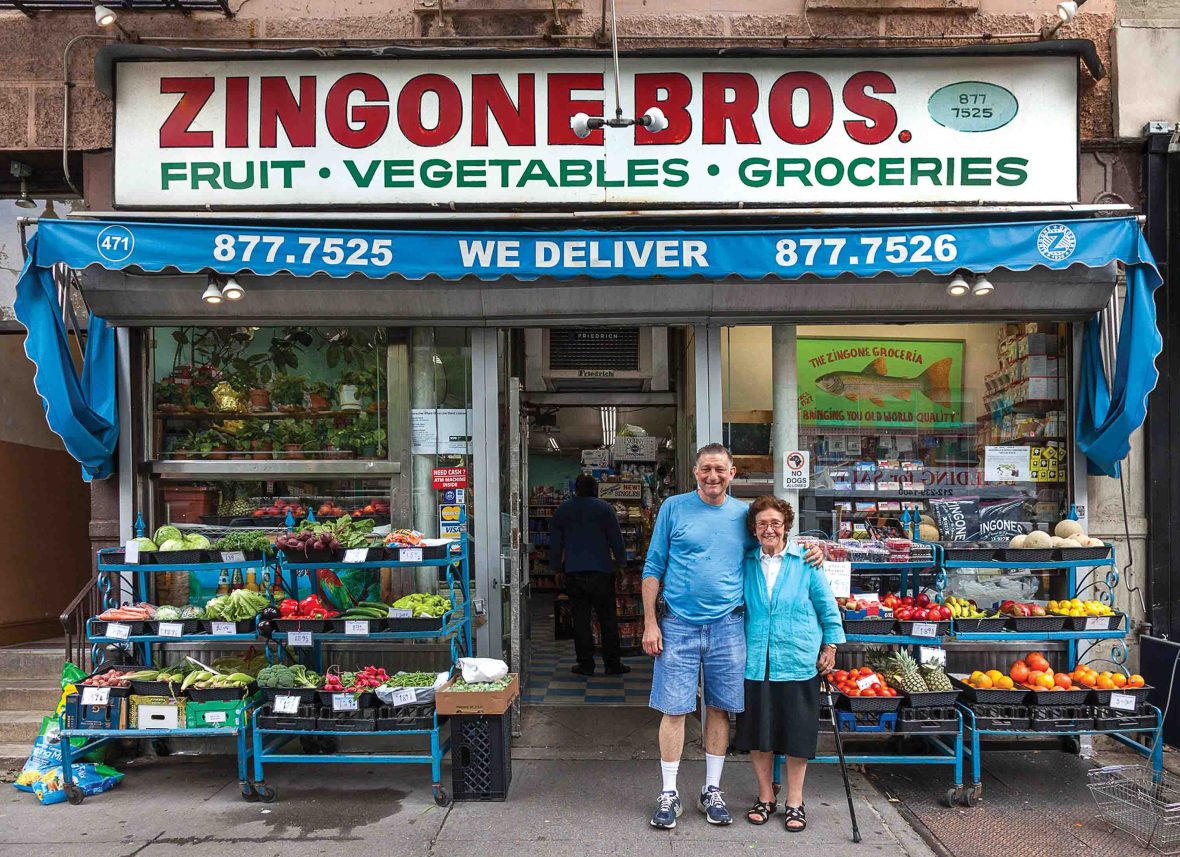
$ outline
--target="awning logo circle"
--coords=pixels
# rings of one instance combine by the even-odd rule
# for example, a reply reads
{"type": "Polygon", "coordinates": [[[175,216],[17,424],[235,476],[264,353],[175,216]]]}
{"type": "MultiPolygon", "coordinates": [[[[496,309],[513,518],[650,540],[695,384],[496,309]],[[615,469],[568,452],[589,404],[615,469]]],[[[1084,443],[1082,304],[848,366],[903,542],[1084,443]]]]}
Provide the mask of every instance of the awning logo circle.
{"type": "Polygon", "coordinates": [[[1075,233],[1067,226],[1061,223],[1052,223],[1042,228],[1037,237],[1037,249],[1043,257],[1052,262],[1061,262],[1070,257],[1076,249],[1077,241],[1075,233]]]}
{"type": "Polygon", "coordinates": [[[97,250],[100,256],[111,263],[121,263],[130,257],[134,248],[134,236],[127,227],[120,225],[113,225],[105,228],[99,233],[96,239],[97,250]]]}

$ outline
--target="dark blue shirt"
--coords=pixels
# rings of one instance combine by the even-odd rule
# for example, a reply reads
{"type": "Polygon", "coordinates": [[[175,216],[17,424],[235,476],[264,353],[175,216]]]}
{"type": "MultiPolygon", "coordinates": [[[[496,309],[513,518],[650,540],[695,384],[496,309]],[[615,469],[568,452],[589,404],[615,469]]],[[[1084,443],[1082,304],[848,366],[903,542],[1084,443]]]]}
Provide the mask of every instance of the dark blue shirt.
{"type": "Polygon", "coordinates": [[[621,531],[613,505],[594,497],[574,497],[559,505],[550,520],[550,569],[561,570],[563,558],[566,573],[592,572],[611,573],[625,562],[625,550],[621,531]]]}

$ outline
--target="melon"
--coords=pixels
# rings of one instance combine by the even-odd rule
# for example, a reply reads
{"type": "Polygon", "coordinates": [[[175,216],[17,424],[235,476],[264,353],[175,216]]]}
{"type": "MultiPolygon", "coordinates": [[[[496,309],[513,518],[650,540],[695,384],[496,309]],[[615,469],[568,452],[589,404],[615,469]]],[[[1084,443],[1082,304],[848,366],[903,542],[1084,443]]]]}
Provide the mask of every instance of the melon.
{"type": "Polygon", "coordinates": [[[1083,546],[1086,547],[1092,547],[1099,548],[1107,546],[1105,542],[1100,539],[1092,537],[1087,537],[1083,546]]]}
{"type": "Polygon", "coordinates": [[[1053,538],[1047,532],[1037,530],[1028,534],[1024,546],[1030,548],[1044,549],[1053,547],[1053,538]]]}
{"type": "Polygon", "coordinates": [[[940,533],[936,526],[923,522],[919,527],[919,539],[926,541],[938,541],[940,537],[940,533]]]}
{"type": "Polygon", "coordinates": [[[1023,534],[1017,534],[1011,538],[1008,547],[1011,548],[1017,549],[1026,547],[1027,535],[1023,534]]]}
{"type": "Polygon", "coordinates": [[[1054,535],[1063,538],[1069,538],[1084,532],[1080,523],[1076,520],[1066,519],[1057,523],[1054,529],[1054,535]]]}
{"type": "Polygon", "coordinates": [[[1051,546],[1054,548],[1070,547],[1069,540],[1059,536],[1053,536],[1051,539],[1051,546]]]}
{"type": "MultiPolygon", "coordinates": [[[[1081,548],[1086,546],[1076,538],[1068,538],[1064,539],[1060,547],[1069,548],[1081,548]]],[[[1082,537],[1085,538],[1084,534],[1082,537]]]]}

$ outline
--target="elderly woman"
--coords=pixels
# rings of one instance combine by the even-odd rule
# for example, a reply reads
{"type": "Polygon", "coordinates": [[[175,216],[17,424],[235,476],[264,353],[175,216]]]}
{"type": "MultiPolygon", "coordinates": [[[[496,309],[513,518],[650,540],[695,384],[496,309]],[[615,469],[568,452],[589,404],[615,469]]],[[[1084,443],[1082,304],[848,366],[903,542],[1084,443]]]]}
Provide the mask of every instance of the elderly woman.
{"type": "Polygon", "coordinates": [[[773,496],[761,496],[748,509],[747,526],[760,544],[748,553],[744,562],[746,657],[745,680],[745,710],[738,717],[734,747],[751,753],[758,784],[758,799],[746,814],[751,824],[764,825],[777,808],[772,779],[773,754],[786,755],[787,785],[784,806],[786,831],[799,832],[806,828],[803,788],[808,759],[814,758],[818,736],[819,700],[819,674],[834,667],[836,645],[845,642],[840,614],[822,568],[814,568],[803,561],[804,550],[786,543],[795,517],[791,505],[773,496]]]}

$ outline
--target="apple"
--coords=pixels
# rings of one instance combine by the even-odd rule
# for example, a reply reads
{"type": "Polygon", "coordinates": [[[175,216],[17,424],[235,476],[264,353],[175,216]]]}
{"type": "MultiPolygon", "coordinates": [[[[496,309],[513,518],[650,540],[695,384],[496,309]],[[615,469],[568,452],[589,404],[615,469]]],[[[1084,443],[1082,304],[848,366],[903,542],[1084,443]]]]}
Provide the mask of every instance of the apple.
{"type": "Polygon", "coordinates": [[[906,606],[914,606],[915,603],[913,597],[907,595],[902,598],[902,603],[906,606]]]}
{"type": "Polygon", "coordinates": [[[928,607],[930,603],[930,597],[925,593],[920,593],[916,599],[917,606],[924,608],[928,607]]]}
{"type": "Polygon", "coordinates": [[[1046,616],[1046,611],[1042,606],[1038,604],[1032,604],[1029,609],[1031,610],[1031,616],[1046,616]]]}

